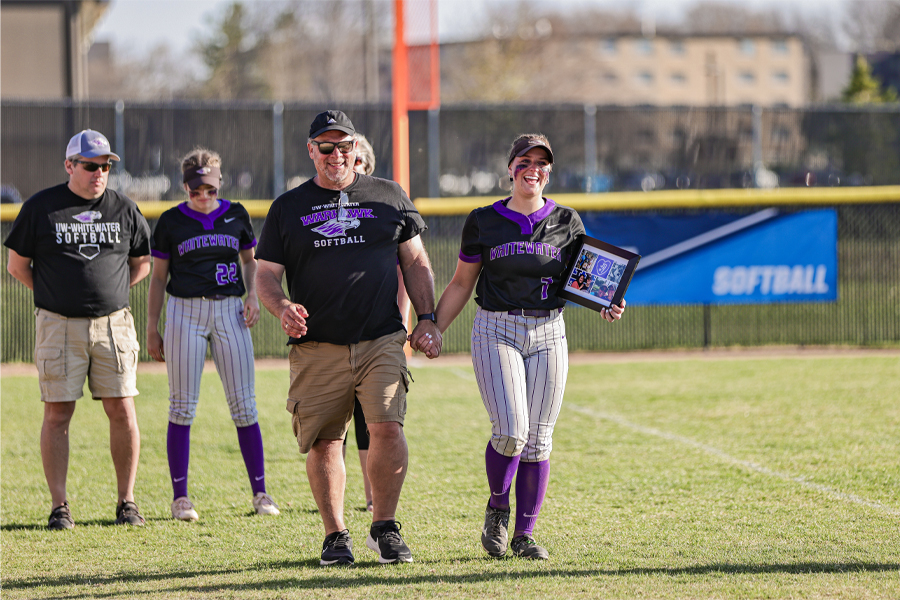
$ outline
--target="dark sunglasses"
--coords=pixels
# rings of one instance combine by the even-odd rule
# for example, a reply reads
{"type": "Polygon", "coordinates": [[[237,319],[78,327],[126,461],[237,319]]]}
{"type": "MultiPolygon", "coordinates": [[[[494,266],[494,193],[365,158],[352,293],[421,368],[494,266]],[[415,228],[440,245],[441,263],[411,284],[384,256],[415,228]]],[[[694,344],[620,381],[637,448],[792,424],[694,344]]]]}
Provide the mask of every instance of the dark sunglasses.
{"type": "Polygon", "coordinates": [[[103,172],[108,172],[113,164],[109,162],[103,163],[97,163],[75,159],[71,159],[71,162],[75,164],[81,164],[86,172],[96,172],[99,168],[103,172]]]}
{"type": "Polygon", "coordinates": [[[333,153],[335,146],[339,149],[341,153],[346,154],[350,153],[354,146],[354,140],[349,140],[336,143],[330,142],[318,142],[311,139],[311,143],[317,146],[319,150],[319,152],[325,155],[329,155],[333,153]]]}

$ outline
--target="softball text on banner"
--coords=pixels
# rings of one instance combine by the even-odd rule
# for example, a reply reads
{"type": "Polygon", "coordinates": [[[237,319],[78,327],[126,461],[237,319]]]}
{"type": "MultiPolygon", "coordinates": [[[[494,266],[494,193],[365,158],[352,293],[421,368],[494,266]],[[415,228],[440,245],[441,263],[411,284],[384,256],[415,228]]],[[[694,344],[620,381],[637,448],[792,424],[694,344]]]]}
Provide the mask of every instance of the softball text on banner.
{"type": "Polygon", "coordinates": [[[775,209],[766,209],[749,215],[722,213],[675,216],[621,216],[597,213],[585,215],[584,221],[588,234],[618,246],[640,253],[643,257],[628,290],[627,299],[631,305],[665,304],[723,304],[837,301],[837,212],[831,209],[782,214],[775,209]]]}

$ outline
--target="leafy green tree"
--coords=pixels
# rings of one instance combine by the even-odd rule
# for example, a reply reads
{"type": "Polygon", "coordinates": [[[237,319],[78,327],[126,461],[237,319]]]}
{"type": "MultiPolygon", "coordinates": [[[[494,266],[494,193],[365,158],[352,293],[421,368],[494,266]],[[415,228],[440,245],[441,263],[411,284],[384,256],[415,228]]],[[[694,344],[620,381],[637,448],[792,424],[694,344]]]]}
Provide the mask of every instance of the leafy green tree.
{"type": "Polygon", "coordinates": [[[842,93],[842,102],[853,104],[876,104],[897,102],[897,92],[892,88],[884,89],[879,80],[872,75],[871,67],[866,59],[860,55],[856,59],[849,83],[842,93]]]}

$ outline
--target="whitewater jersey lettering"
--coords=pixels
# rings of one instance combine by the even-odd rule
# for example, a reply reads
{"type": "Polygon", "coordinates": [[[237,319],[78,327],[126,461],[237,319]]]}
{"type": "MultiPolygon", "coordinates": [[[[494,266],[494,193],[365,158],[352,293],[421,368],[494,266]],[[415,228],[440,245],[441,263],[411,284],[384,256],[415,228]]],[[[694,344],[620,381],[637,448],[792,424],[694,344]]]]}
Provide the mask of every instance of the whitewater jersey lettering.
{"type": "Polygon", "coordinates": [[[459,260],[472,263],[482,262],[482,268],[476,287],[476,303],[484,309],[492,311],[507,311],[519,308],[552,310],[564,306],[565,302],[554,293],[559,289],[571,246],[585,230],[579,215],[573,209],[557,205],[552,199],[546,199],[543,207],[531,215],[525,215],[509,210],[506,199],[472,211],[464,224],[459,260]]]}
{"type": "Polygon", "coordinates": [[[169,260],[169,280],[166,288],[170,295],[182,298],[192,298],[217,295],[234,296],[243,296],[245,289],[241,267],[240,251],[253,248],[256,241],[249,215],[241,204],[219,198],[219,208],[208,214],[195,211],[186,202],[164,212],[160,217],[153,234],[151,254],[155,257],[169,260]]]}

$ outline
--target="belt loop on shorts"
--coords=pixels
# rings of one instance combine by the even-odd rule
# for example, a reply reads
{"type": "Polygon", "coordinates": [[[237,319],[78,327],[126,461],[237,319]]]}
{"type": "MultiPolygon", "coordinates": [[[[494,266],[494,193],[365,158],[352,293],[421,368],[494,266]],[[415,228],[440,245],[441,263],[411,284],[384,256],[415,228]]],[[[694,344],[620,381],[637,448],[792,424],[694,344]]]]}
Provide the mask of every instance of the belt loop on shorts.
{"type": "Polygon", "coordinates": [[[216,295],[202,296],[200,297],[204,300],[209,300],[216,301],[223,300],[229,297],[230,296],[225,295],[217,294],[216,295]]]}
{"type": "Polygon", "coordinates": [[[508,311],[508,314],[514,316],[541,317],[549,317],[555,313],[560,313],[564,310],[562,308],[552,310],[530,309],[516,309],[508,311]]]}

